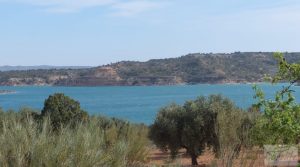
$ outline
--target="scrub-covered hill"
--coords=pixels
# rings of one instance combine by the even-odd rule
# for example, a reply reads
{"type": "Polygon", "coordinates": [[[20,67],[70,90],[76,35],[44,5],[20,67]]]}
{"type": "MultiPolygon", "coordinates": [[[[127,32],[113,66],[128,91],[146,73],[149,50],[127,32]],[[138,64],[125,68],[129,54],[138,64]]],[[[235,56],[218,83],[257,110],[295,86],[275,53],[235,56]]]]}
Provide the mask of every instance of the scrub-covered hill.
{"type": "MultiPolygon", "coordinates": [[[[0,85],[49,85],[72,86],[91,86],[114,85],[163,85],[186,84],[211,83],[235,83],[258,82],[263,81],[264,74],[273,74],[277,68],[277,62],[273,57],[273,53],[269,52],[237,52],[229,54],[204,54],[196,53],[176,58],[160,59],[151,60],[144,62],[128,61],[124,61],[108,65],[91,68],[79,69],[46,69],[0,72],[0,85]]],[[[286,59],[290,62],[300,62],[300,53],[285,53],[286,59]]]]}

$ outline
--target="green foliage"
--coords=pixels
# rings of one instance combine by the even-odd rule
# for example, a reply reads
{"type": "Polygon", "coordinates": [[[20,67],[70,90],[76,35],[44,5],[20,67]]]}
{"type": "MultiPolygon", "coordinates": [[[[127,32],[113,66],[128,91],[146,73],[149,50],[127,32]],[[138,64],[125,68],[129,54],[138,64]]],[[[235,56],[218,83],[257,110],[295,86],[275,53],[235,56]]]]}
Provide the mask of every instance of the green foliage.
{"type": "Polygon", "coordinates": [[[184,112],[182,107],[175,104],[172,104],[161,109],[156,117],[154,124],[150,127],[150,137],[158,147],[164,150],[170,149],[173,157],[175,156],[177,152],[181,147],[181,136],[179,129],[180,123],[183,124],[183,122],[179,122],[182,117],[181,116],[183,112],[184,112]]]}
{"type": "Polygon", "coordinates": [[[278,63],[278,70],[276,75],[272,77],[272,82],[275,82],[273,83],[280,81],[287,81],[291,83],[295,83],[299,81],[300,81],[300,64],[298,63],[289,63],[286,59],[282,53],[274,53],[274,56],[278,63]]]}
{"type": "Polygon", "coordinates": [[[143,126],[126,124],[127,131],[124,132],[114,124],[104,130],[100,125],[103,119],[100,117],[93,117],[87,122],[77,124],[79,125],[73,128],[69,125],[60,128],[60,131],[54,132],[51,122],[45,117],[42,123],[37,123],[29,114],[23,119],[18,112],[6,112],[0,114],[0,142],[0,166],[8,167],[13,166],[36,167],[42,166],[46,167],[59,166],[65,166],[69,167],[76,166],[87,167],[96,166],[127,167],[141,166],[145,163],[148,153],[148,149],[147,128],[143,126]]]}
{"type": "Polygon", "coordinates": [[[273,83],[280,82],[287,82],[291,83],[287,86],[283,87],[281,91],[276,92],[274,100],[270,100],[265,98],[264,93],[260,89],[255,86],[254,89],[256,92],[256,96],[254,97],[258,99],[257,106],[263,111],[263,115],[257,122],[253,133],[257,143],[261,145],[264,144],[298,144],[300,137],[300,105],[296,102],[291,89],[294,84],[299,81],[300,77],[300,64],[288,63],[281,53],[277,53],[274,55],[278,62],[279,69],[275,76],[269,77],[273,83]]]}
{"type": "Polygon", "coordinates": [[[75,126],[77,123],[87,119],[88,117],[87,113],[80,108],[80,103],[61,93],[56,93],[56,94],[49,96],[49,98],[45,100],[44,107],[41,113],[41,117],[49,116],[51,120],[52,128],[56,129],[60,128],[63,125],[72,124],[70,125],[75,126]]]}
{"type": "Polygon", "coordinates": [[[241,147],[246,141],[245,129],[249,128],[252,124],[247,114],[240,110],[229,100],[219,95],[212,95],[206,98],[202,96],[193,101],[188,101],[182,106],[174,104],[161,109],[156,118],[154,123],[150,128],[150,137],[158,147],[164,150],[169,149],[174,157],[179,149],[184,148],[186,149],[188,154],[191,156],[193,165],[197,164],[197,157],[202,154],[206,147],[210,147],[221,156],[227,156],[228,151],[236,151],[237,155],[241,147]]]}
{"type": "MultiPolygon", "coordinates": [[[[202,154],[206,146],[213,146],[214,137],[213,130],[213,122],[215,118],[215,114],[211,112],[201,108],[196,102],[190,101],[185,103],[183,107],[173,104],[169,106],[162,108],[158,114],[153,125],[150,128],[150,137],[154,142],[157,146],[165,150],[170,148],[172,156],[174,158],[180,148],[185,148],[187,152],[191,157],[192,161],[192,165],[197,165],[197,157],[202,154]]],[[[199,99],[199,103],[200,101],[203,99],[199,99]]]]}
{"type": "Polygon", "coordinates": [[[193,166],[197,164],[197,157],[202,154],[207,147],[212,149],[222,161],[223,166],[229,167],[232,166],[233,160],[235,158],[239,155],[240,150],[243,148],[251,147],[252,143],[250,133],[250,129],[254,126],[256,118],[260,115],[255,112],[245,112],[237,107],[228,99],[220,95],[211,95],[207,98],[202,96],[193,101],[188,101],[182,106],[174,104],[165,107],[161,109],[156,118],[154,123],[150,128],[150,138],[157,146],[163,150],[170,150],[174,158],[178,150],[184,148],[191,157],[193,166]]]}

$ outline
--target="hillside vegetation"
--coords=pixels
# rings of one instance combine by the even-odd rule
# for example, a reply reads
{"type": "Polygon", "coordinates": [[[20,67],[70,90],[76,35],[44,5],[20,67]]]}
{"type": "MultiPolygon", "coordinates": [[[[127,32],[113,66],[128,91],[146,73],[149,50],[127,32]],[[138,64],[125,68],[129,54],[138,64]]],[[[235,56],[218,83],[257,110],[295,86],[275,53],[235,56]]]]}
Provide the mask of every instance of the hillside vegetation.
{"type": "MultiPolygon", "coordinates": [[[[69,86],[91,86],[114,85],[164,85],[187,84],[210,83],[234,83],[257,82],[263,82],[264,74],[275,74],[277,64],[272,52],[236,52],[229,54],[191,54],[177,58],[162,59],[150,60],[146,62],[125,61],[99,67],[83,69],[60,69],[13,71],[0,72],[0,85],[46,85],[69,86]]],[[[285,57],[288,62],[300,62],[300,53],[285,53],[285,57]]]]}

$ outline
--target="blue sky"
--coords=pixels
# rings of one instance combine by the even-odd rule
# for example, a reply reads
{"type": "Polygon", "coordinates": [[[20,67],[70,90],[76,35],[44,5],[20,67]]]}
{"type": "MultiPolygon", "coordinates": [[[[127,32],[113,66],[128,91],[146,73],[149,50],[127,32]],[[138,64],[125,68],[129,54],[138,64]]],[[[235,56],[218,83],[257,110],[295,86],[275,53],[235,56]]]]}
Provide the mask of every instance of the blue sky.
{"type": "Polygon", "coordinates": [[[295,0],[0,0],[0,65],[90,65],[95,66],[123,60],[131,60],[144,61],[150,59],[174,57],[196,52],[223,52],[246,51],[300,51],[300,0],[295,0]]]}

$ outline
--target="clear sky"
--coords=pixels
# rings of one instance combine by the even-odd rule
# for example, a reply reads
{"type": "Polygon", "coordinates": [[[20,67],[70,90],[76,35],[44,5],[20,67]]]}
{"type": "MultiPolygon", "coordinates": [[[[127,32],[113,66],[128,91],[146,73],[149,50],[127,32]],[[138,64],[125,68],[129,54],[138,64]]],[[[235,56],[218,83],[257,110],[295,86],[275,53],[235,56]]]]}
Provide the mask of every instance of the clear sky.
{"type": "Polygon", "coordinates": [[[295,0],[0,0],[0,65],[100,65],[123,60],[134,60],[141,61],[156,58],[176,57],[190,53],[199,52],[223,52],[246,51],[300,51],[300,0],[295,0]]]}

